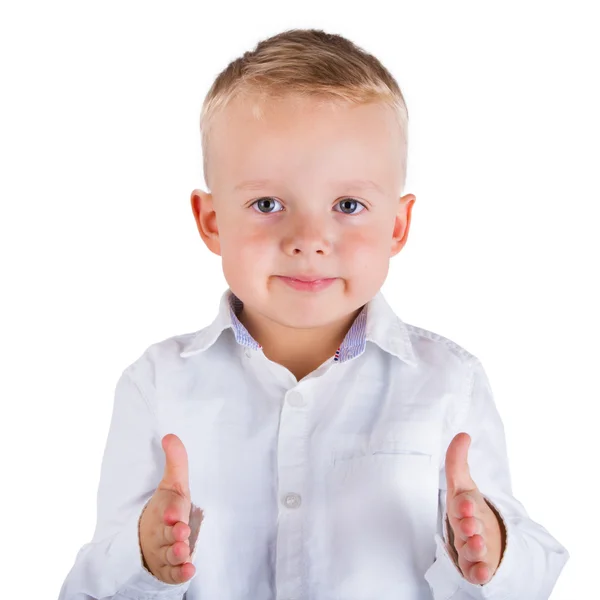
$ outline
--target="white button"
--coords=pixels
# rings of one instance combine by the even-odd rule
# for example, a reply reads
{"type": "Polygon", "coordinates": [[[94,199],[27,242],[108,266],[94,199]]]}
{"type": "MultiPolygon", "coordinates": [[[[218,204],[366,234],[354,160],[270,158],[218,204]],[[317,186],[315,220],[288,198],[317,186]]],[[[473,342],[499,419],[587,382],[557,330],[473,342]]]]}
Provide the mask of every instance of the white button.
{"type": "Polygon", "coordinates": [[[251,356],[251,350],[248,348],[245,349],[245,354],[247,358],[250,358],[251,356]]]}
{"type": "Polygon", "coordinates": [[[304,399],[300,393],[296,392],[291,392],[288,397],[288,403],[292,406],[296,407],[300,407],[305,406],[306,403],[304,399]]]}
{"type": "Polygon", "coordinates": [[[286,507],[291,508],[298,508],[301,503],[301,498],[299,494],[293,493],[289,493],[283,498],[283,502],[286,507]]]}

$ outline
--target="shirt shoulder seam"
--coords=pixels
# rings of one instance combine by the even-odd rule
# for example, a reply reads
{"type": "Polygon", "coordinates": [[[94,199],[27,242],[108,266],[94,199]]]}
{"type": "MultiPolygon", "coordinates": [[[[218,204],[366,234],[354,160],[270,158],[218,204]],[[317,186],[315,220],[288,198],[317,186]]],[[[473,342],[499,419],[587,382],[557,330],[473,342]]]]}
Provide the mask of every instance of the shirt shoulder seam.
{"type": "Polygon", "coordinates": [[[127,377],[132,384],[134,385],[144,402],[152,416],[155,422],[157,422],[157,416],[154,407],[153,403],[149,400],[147,396],[138,382],[134,374],[135,363],[126,368],[123,374],[123,376],[127,377]]]}
{"type": "Polygon", "coordinates": [[[465,364],[470,364],[479,360],[474,354],[473,354],[457,343],[446,337],[421,327],[405,323],[409,336],[414,337],[421,337],[444,344],[449,350],[465,364]]]}

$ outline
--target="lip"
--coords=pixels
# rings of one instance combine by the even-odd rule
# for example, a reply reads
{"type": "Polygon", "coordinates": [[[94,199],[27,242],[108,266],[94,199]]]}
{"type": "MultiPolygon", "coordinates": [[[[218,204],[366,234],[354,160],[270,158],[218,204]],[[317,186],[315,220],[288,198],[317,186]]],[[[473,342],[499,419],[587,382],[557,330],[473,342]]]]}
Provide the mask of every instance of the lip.
{"type": "Polygon", "coordinates": [[[313,277],[309,278],[305,277],[296,277],[276,276],[289,286],[295,289],[305,291],[319,291],[325,289],[335,282],[337,278],[323,278],[313,277]]]}
{"type": "Polygon", "coordinates": [[[323,276],[317,275],[309,275],[305,276],[299,275],[297,276],[279,276],[282,277],[303,282],[312,282],[326,280],[331,278],[323,276]]]}

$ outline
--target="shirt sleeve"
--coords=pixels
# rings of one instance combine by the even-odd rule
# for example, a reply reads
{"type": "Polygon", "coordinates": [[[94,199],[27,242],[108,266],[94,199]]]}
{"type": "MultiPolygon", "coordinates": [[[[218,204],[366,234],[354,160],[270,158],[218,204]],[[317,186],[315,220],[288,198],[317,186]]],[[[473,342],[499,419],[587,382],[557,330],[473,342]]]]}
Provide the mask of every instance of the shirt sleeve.
{"type": "Polygon", "coordinates": [[[444,531],[435,534],[436,549],[435,561],[424,575],[436,600],[474,600],[481,599],[500,600],[509,597],[513,600],[547,600],[563,568],[570,556],[567,550],[543,527],[531,519],[522,505],[513,497],[503,424],[494,402],[488,378],[479,360],[474,358],[470,364],[467,380],[466,402],[451,419],[444,438],[441,460],[439,499],[444,531]],[[460,432],[467,432],[471,438],[468,459],[471,476],[488,503],[494,508],[500,517],[506,533],[505,549],[498,568],[490,581],[482,585],[473,584],[464,578],[455,559],[455,552],[449,541],[446,502],[445,454],[452,439],[460,432]]]}
{"type": "Polygon", "coordinates": [[[163,475],[165,457],[157,431],[153,409],[135,379],[135,363],[123,372],[116,385],[112,416],[101,466],[97,500],[97,520],[92,540],[81,547],[76,556],[74,563],[61,588],[59,600],[132,599],[182,600],[191,580],[181,584],[168,584],[157,579],[144,567],[139,542],[139,520],[143,510],[154,493],[163,475]]]}

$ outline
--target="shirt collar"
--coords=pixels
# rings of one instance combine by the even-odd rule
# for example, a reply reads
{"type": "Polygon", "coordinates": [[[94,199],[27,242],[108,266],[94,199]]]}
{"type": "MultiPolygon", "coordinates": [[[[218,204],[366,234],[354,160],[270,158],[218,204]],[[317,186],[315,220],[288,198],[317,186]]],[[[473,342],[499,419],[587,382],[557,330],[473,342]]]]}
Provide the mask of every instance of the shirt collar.
{"type": "MultiPolygon", "coordinates": [[[[373,342],[385,351],[413,367],[417,364],[407,327],[393,311],[380,290],[373,299],[365,305],[353,323],[334,357],[335,362],[345,362],[360,355],[365,350],[367,341],[373,342]]],[[[218,314],[212,323],[192,336],[180,354],[181,357],[189,357],[205,350],[212,346],[226,328],[231,328],[236,340],[239,344],[256,350],[261,348],[237,317],[243,304],[228,288],[221,297],[218,314]]]]}

